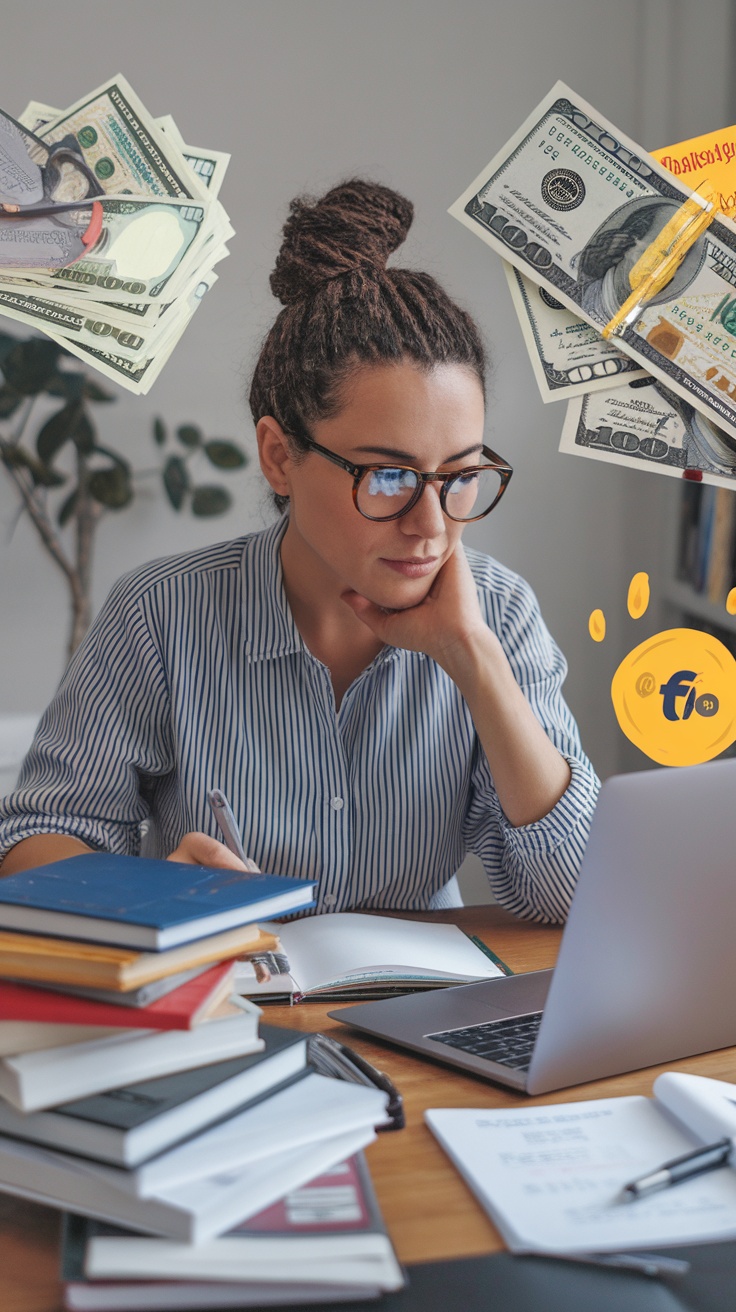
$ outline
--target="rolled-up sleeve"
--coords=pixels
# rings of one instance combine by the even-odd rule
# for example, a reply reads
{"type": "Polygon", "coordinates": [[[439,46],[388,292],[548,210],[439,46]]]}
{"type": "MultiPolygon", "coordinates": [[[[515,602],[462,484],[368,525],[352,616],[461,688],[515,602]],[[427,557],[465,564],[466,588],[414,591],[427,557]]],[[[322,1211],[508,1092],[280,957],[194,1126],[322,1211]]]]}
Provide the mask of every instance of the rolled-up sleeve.
{"type": "Polygon", "coordinates": [[[525,580],[504,570],[504,588],[485,589],[480,578],[479,596],[486,607],[487,620],[501,641],[517,682],[550,739],[570,766],[571,776],[567,789],[552,810],[532,824],[514,827],[501,809],[485,754],[478,743],[472,777],[471,799],[465,822],[466,845],[483,861],[495,900],[519,917],[546,923],[561,923],[566,919],[579,873],[600,786],[595,770],[583,751],[576,722],[561,692],[567,669],[566,661],[543,621],[535,595],[525,580]]]}
{"type": "Polygon", "coordinates": [[[136,588],[128,575],[117,584],[68,668],[57,693],[40,722],[14,791],[0,801],[0,861],[11,847],[27,837],[48,833],[71,835],[102,851],[135,855],[140,851],[140,826],[148,814],[144,777],[165,774],[174,768],[166,676],[159,653],[144,620],[136,588]]]}

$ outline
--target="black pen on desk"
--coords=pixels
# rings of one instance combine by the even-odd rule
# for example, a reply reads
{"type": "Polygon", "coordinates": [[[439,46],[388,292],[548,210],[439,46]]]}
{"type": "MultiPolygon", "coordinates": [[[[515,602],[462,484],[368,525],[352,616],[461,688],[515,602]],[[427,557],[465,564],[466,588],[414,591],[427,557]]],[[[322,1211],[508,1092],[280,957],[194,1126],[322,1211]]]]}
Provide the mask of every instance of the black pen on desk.
{"type": "Polygon", "coordinates": [[[621,1201],[628,1202],[645,1197],[652,1193],[672,1186],[703,1173],[722,1167],[728,1163],[734,1148],[733,1139],[726,1137],[714,1143],[698,1148],[688,1153],[666,1162],[656,1169],[624,1185],[621,1191],[621,1201]]]}
{"type": "Polygon", "coordinates": [[[222,835],[224,842],[228,849],[242,861],[249,873],[260,873],[259,867],[249,858],[245,852],[234,815],[227,799],[220,789],[213,789],[208,794],[208,801],[222,835]]]}

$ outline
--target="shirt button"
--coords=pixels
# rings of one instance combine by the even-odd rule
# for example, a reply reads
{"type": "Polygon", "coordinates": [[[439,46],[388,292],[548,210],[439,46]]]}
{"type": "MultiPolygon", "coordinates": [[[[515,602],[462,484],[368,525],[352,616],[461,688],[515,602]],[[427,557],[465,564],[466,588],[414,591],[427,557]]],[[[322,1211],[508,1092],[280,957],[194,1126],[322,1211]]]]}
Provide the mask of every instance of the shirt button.
{"type": "Polygon", "coordinates": [[[344,799],[340,796],[331,798],[330,804],[333,809],[337,811],[342,809],[344,805],[344,799]]]}
{"type": "Polygon", "coordinates": [[[324,896],[323,901],[325,906],[331,907],[335,905],[337,899],[335,894],[329,893],[324,896]]]}

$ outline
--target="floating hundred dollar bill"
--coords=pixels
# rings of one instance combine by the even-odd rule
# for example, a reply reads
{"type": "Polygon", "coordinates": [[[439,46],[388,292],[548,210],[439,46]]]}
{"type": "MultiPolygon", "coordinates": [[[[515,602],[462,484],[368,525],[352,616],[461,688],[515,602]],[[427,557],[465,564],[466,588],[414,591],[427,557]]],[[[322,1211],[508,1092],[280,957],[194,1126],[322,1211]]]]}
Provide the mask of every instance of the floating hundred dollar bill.
{"type": "Polygon", "coordinates": [[[654,470],[679,477],[687,470],[701,470],[703,481],[736,489],[736,439],[713,423],[711,419],[657,380],[650,378],[591,393],[569,401],[559,450],[633,468],[654,470]]]}
{"type": "MultiPolygon", "coordinates": [[[[524,338],[543,401],[567,400],[591,390],[609,389],[614,376],[626,374],[628,380],[647,375],[631,358],[620,351],[585,320],[574,314],[512,265],[504,260],[504,269],[524,338]]],[[[736,215],[736,130],[734,126],[651,152],[668,171],[683,178],[695,190],[705,182],[715,190],[720,211],[730,216],[736,215]]]]}
{"type": "Polygon", "coordinates": [[[599,388],[609,389],[614,379],[646,377],[645,370],[601,336],[598,331],[552,296],[546,288],[535,283],[504,260],[504,270],[527,348],[543,401],[547,402],[571,398],[599,388]]]}
{"type": "MultiPolygon", "coordinates": [[[[78,199],[80,170],[95,181],[96,224],[82,254],[61,267],[42,267],[34,250],[32,214],[0,218],[0,313],[45,333],[87,363],[136,393],[147,392],[215,278],[214,266],[228,254],[227,242],[234,233],[218,195],[230,159],[226,153],[186,145],[171,115],[153,119],[124,78],[117,76],[64,111],[32,100],[17,121],[33,135],[39,147],[55,148],[60,162],[54,200],[71,203],[78,199]],[[74,148],[71,162],[60,148],[69,144],[74,148]]],[[[69,238],[49,222],[40,240],[58,246],[69,238]]]]}
{"type": "MultiPolygon", "coordinates": [[[[512,138],[453,205],[450,212],[526,276],[600,332],[627,301],[632,291],[629,274],[644,252],[692,194],[691,190],[562,83],[558,83],[512,138]]],[[[625,325],[613,342],[625,355],[729,434],[736,437],[736,226],[727,218],[716,218],[691,246],[669,283],[625,325]]]]}

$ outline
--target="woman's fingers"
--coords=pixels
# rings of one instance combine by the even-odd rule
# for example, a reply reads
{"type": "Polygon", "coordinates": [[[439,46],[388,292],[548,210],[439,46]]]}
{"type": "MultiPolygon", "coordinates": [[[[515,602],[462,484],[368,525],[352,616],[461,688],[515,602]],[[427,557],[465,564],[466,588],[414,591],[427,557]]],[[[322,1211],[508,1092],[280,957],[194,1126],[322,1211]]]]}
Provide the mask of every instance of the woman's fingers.
{"type": "Polygon", "coordinates": [[[193,831],[186,834],[176,849],[168,855],[168,860],[213,867],[231,869],[246,872],[247,868],[240,859],[218,840],[202,832],[193,831]]]}

